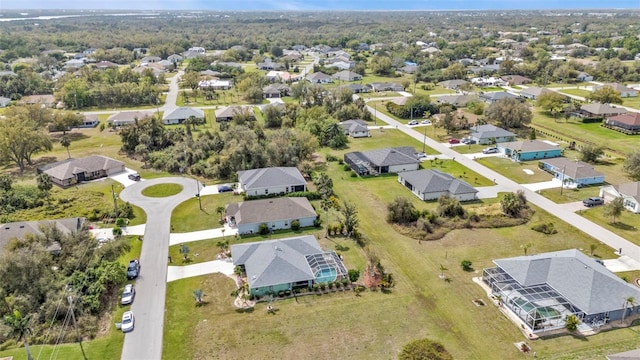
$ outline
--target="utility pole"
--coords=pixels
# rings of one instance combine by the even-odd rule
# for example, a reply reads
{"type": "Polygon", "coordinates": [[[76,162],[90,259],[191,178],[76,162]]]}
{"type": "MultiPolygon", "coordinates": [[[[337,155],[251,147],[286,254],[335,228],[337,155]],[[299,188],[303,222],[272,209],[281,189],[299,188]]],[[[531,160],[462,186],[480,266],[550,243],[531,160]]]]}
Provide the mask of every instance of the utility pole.
{"type": "Polygon", "coordinates": [[[560,194],[562,197],[563,192],[564,182],[565,171],[566,165],[563,166],[563,167],[561,179],[561,189],[560,194]]]}
{"type": "Polygon", "coordinates": [[[427,126],[424,126],[424,132],[423,145],[422,152],[425,153],[426,143],[426,138],[427,126]]]}
{"type": "Polygon", "coordinates": [[[200,193],[200,184],[198,180],[197,179],[193,179],[196,181],[197,187],[197,192],[196,196],[198,199],[199,205],[199,209],[202,210],[201,198],[200,193]]]}
{"type": "Polygon", "coordinates": [[[74,299],[72,296],[68,296],[67,299],[70,305],[70,310],[72,319],[76,333],[77,338],[80,346],[83,357],[84,360],[88,360],[87,359],[82,343],[82,338],[79,333],[78,330],[74,312],[74,299]]]}

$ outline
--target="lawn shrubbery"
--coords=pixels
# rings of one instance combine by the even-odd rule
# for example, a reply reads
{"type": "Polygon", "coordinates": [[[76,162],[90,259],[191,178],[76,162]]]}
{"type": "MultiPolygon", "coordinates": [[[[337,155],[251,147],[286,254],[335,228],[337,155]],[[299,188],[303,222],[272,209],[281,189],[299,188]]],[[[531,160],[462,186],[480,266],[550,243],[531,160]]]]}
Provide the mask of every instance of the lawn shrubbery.
{"type": "Polygon", "coordinates": [[[534,224],[531,228],[532,230],[549,235],[556,234],[558,230],[556,230],[553,222],[550,222],[546,223],[540,223],[534,224]]]}

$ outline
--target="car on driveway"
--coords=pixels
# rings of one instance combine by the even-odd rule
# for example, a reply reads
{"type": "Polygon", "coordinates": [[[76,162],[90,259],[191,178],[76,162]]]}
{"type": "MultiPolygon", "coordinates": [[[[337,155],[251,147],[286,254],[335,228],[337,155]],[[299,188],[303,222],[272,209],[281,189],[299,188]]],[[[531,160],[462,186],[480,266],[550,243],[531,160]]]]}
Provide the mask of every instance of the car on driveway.
{"type": "Polygon", "coordinates": [[[461,143],[466,144],[470,144],[468,145],[475,144],[476,144],[476,140],[469,138],[463,138],[461,141],[461,143]]]}
{"type": "Polygon", "coordinates": [[[490,147],[482,150],[482,153],[485,154],[493,154],[498,152],[498,149],[495,147],[490,147]]]}
{"type": "Polygon", "coordinates": [[[127,269],[127,278],[130,279],[134,279],[138,277],[139,276],[140,266],[139,260],[135,259],[129,262],[127,269]]]}
{"type": "Polygon", "coordinates": [[[141,179],[140,175],[137,173],[131,173],[127,175],[130,180],[136,181],[140,181],[141,179]]]}
{"type": "Polygon", "coordinates": [[[127,311],[123,313],[121,325],[121,330],[126,333],[126,332],[130,332],[134,330],[134,321],[135,323],[133,312],[131,311],[127,311]]]}
{"type": "Polygon", "coordinates": [[[411,120],[413,121],[408,122],[408,125],[418,125],[418,122],[415,120],[411,120]]]}
{"type": "Polygon", "coordinates": [[[588,198],[583,200],[583,202],[584,206],[589,207],[601,205],[605,204],[604,203],[604,199],[599,197],[590,197],[588,198]]]}
{"type": "Polygon", "coordinates": [[[427,156],[427,154],[423,152],[417,152],[419,153],[415,153],[416,158],[420,159],[428,157],[427,156]]]}
{"type": "Polygon", "coordinates": [[[223,184],[225,185],[219,185],[218,188],[218,192],[220,193],[225,192],[229,192],[233,191],[233,187],[227,184],[223,184]]]}
{"type": "Polygon", "coordinates": [[[460,142],[460,140],[456,138],[450,138],[448,141],[449,144],[459,144],[460,142]]]}
{"type": "Polygon", "coordinates": [[[433,123],[430,120],[426,119],[424,120],[423,120],[419,123],[425,125],[429,125],[433,123]]]}
{"type": "Polygon", "coordinates": [[[132,303],[134,299],[135,295],[135,289],[133,285],[134,284],[126,284],[122,294],[121,300],[121,304],[123,305],[127,305],[132,303]]]}

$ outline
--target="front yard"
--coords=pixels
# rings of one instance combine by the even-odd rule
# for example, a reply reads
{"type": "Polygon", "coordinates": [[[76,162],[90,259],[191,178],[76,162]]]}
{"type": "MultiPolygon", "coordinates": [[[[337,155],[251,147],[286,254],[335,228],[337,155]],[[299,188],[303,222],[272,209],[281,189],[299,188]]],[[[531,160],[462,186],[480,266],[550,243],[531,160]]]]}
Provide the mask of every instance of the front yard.
{"type": "Polygon", "coordinates": [[[481,164],[518,183],[523,184],[534,183],[548,181],[552,180],[552,175],[538,168],[538,160],[528,161],[516,162],[506,158],[498,157],[486,157],[477,159],[476,161],[481,164]]]}

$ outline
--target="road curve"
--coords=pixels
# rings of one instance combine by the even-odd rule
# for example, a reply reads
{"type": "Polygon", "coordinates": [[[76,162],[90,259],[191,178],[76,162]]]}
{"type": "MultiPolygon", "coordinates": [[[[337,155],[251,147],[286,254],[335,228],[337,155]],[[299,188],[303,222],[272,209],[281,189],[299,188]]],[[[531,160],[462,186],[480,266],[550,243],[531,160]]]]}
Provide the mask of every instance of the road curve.
{"type": "MultiPolygon", "coordinates": [[[[401,131],[432,148],[472,170],[488,178],[493,180],[506,191],[514,192],[518,190],[524,191],[528,201],[545,210],[551,214],[616,250],[622,248],[624,255],[640,263],[640,247],[634,244],[620,236],[572,212],[567,211],[561,204],[557,204],[535,192],[530,190],[469,158],[458,153],[444,144],[440,143],[380,112],[376,112],[378,118],[387,123],[394,126],[401,131]]],[[[372,107],[367,106],[368,111],[373,114],[375,111],[372,107]]]]}
{"type": "Polygon", "coordinates": [[[146,212],[147,220],[140,260],[141,266],[140,276],[136,281],[136,298],[131,308],[135,317],[135,331],[126,334],[121,355],[122,360],[159,360],[162,356],[164,311],[165,307],[168,250],[170,235],[170,222],[172,211],[177,205],[194,196],[197,192],[197,182],[194,178],[182,177],[166,177],[139,182],[124,189],[119,195],[123,200],[140,207],[146,212]],[[143,196],[141,192],[144,188],[161,183],[175,183],[183,186],[183,190],[177,195],[161,198],[151,198],[143,196]]]}

